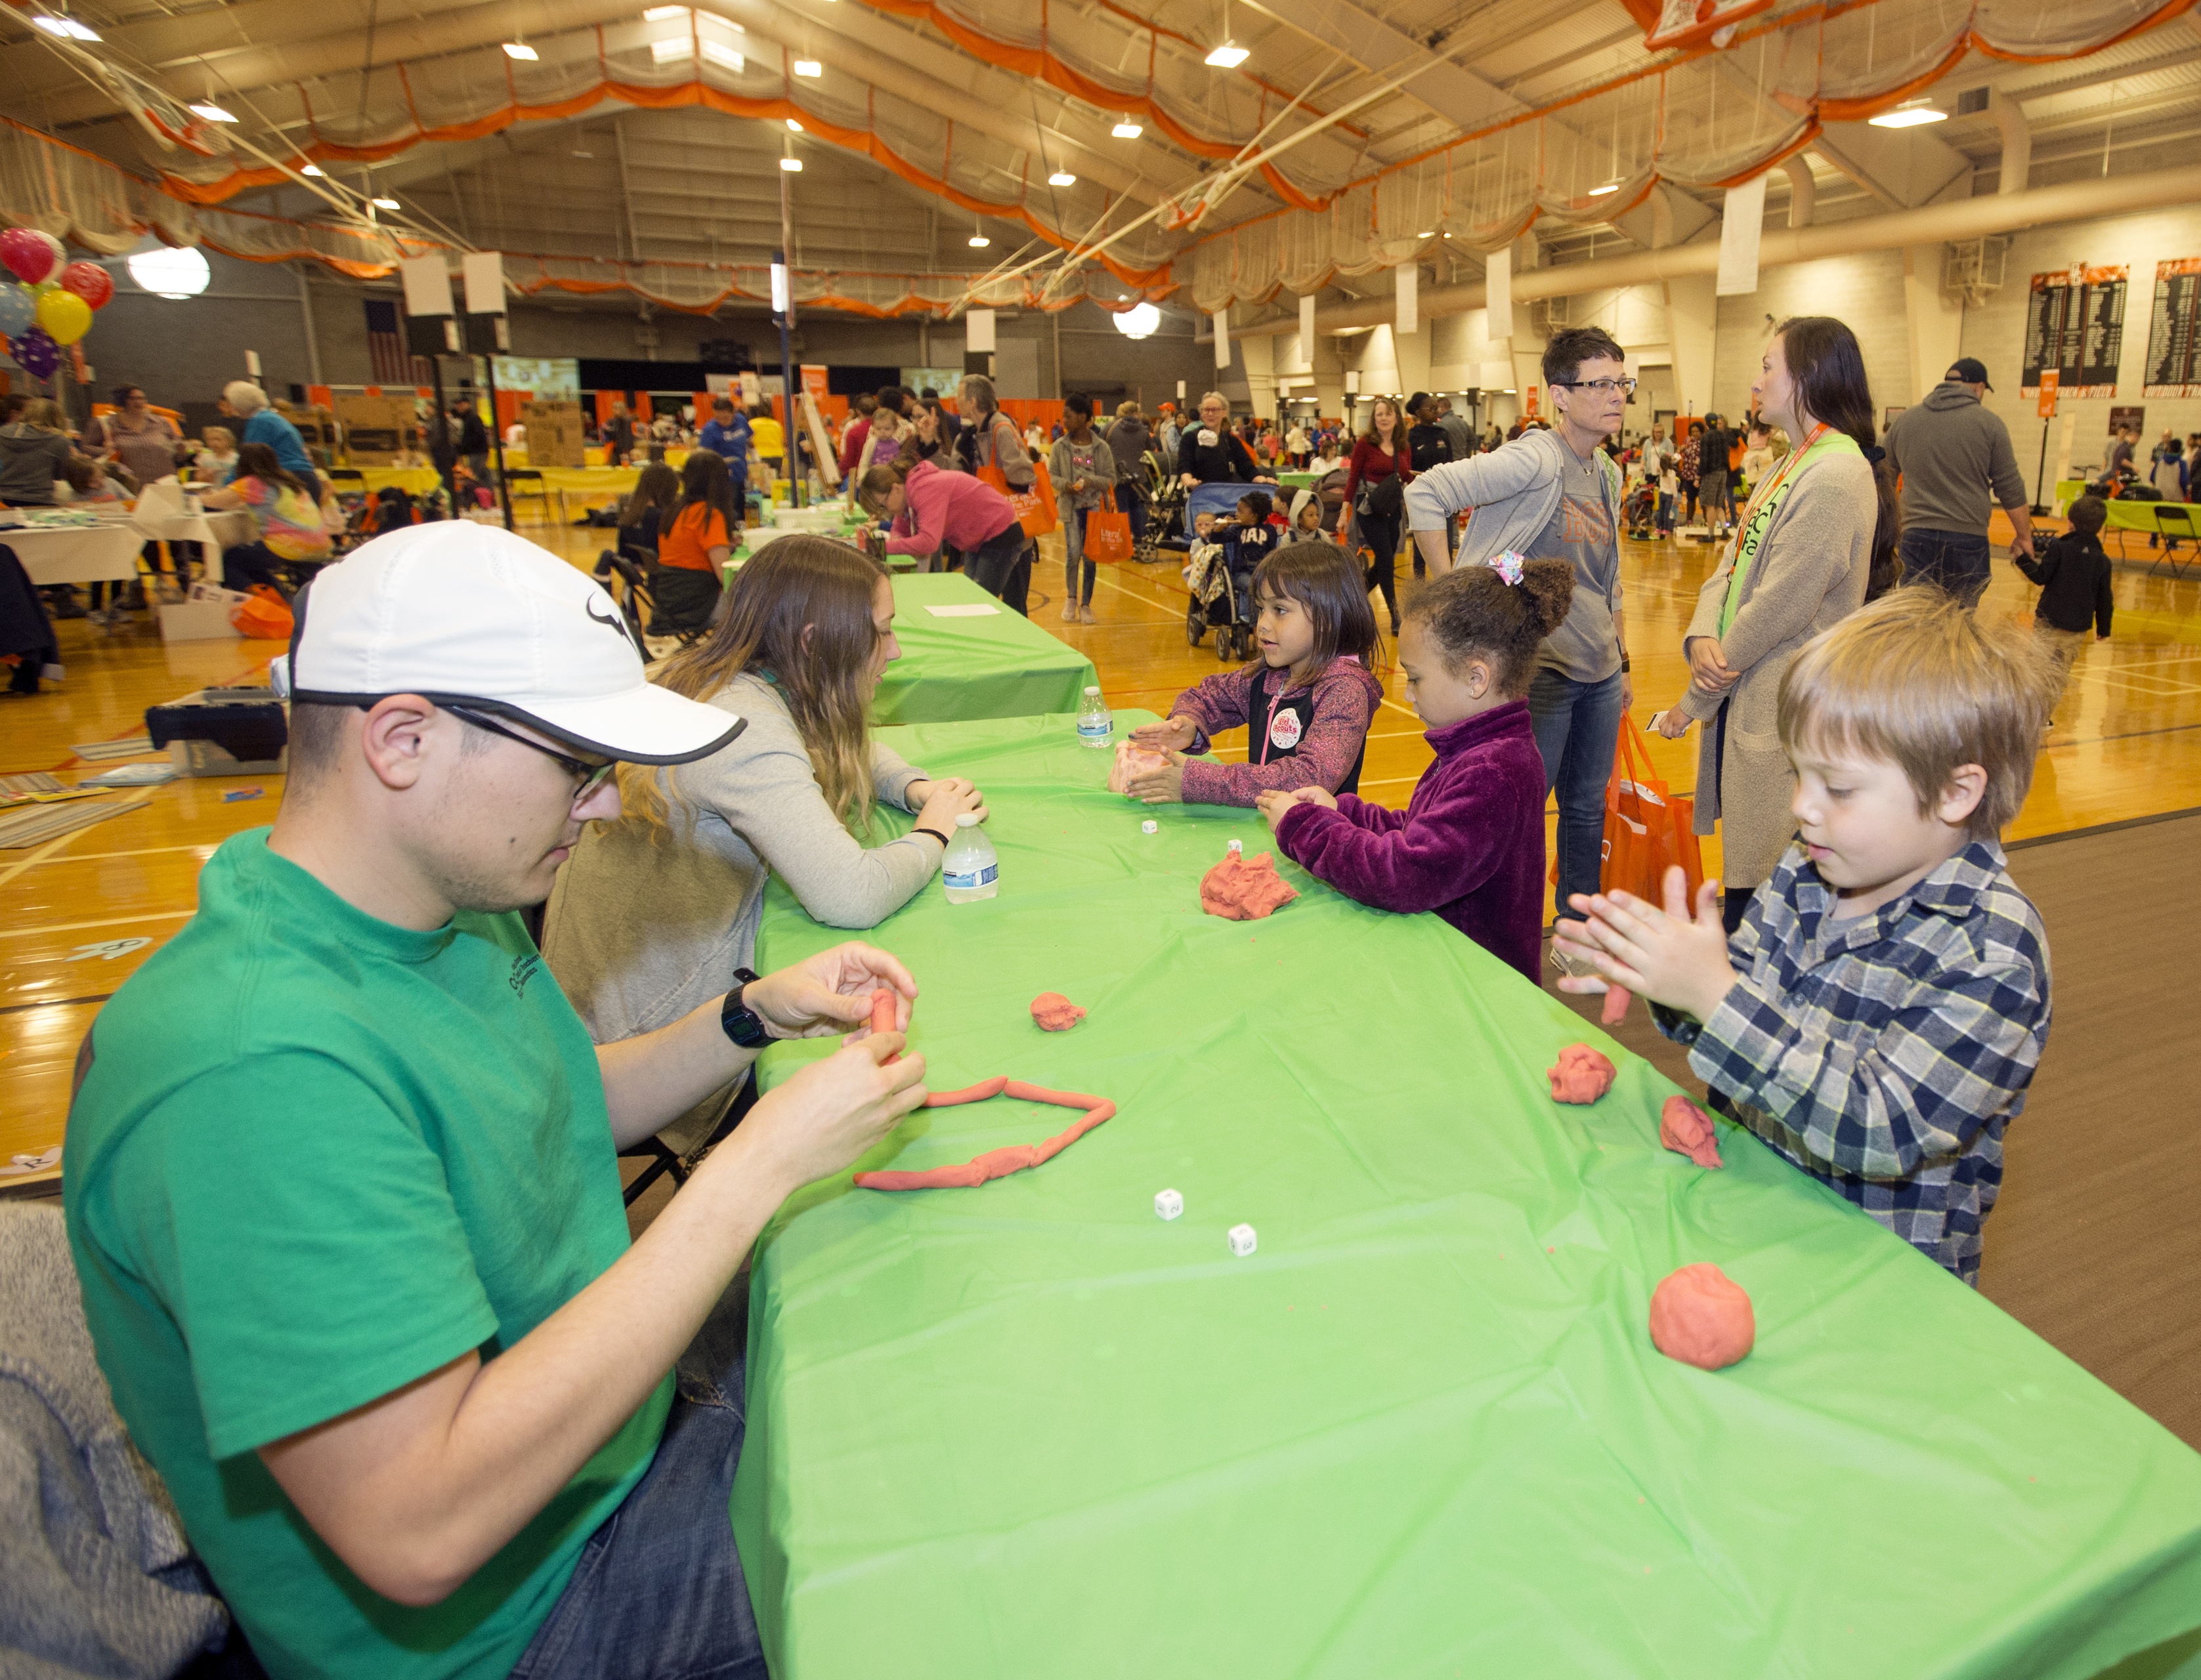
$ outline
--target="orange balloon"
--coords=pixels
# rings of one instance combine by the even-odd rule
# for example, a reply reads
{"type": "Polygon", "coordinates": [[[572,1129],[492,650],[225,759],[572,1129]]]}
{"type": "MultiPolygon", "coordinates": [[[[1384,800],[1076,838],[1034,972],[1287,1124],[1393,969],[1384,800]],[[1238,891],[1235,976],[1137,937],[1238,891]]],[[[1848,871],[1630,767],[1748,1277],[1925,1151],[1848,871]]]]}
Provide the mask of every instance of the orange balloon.
{"type": "Polygon", "coordinates": [[[38,302],[38,324],[61,345],[73,344],[83,337],[92,323],[92,309],[86,301],[73,292],[57,287],[42,293],[38,302]]]}

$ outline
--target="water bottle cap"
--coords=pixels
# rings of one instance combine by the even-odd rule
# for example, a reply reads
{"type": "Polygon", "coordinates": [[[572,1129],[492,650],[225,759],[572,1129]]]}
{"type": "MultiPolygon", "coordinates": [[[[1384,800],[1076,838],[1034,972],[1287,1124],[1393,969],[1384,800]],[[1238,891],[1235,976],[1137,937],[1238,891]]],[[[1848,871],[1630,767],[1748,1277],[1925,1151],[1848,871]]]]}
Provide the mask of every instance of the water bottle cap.
{"type": "Polygon", "coordinates": [[[956,826],[960,828],[974,827],[982,820],[980,815],[975,812],[966,812],[958,814],[955,819],[956,826]]]}
{"type": "Polygon", "coordinates": [[[1101,692],[1098,685],[1089,685],[1084,688],[1083,693],[1088,695],[1097,695],[1101,692]]]}

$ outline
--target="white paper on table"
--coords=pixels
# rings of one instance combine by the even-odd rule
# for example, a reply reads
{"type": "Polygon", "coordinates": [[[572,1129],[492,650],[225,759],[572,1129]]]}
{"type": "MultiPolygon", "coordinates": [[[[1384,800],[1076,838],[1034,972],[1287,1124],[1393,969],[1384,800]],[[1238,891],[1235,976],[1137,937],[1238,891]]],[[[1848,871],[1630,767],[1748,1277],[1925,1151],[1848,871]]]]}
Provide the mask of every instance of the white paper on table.
{"type": "Polygon", "coordinates": [[[1001,609],[991,605],[972,603],[969,604],[928,605],[924,610],[934,616],[944,618],[960,618],[996,615],[1001,609]]]}

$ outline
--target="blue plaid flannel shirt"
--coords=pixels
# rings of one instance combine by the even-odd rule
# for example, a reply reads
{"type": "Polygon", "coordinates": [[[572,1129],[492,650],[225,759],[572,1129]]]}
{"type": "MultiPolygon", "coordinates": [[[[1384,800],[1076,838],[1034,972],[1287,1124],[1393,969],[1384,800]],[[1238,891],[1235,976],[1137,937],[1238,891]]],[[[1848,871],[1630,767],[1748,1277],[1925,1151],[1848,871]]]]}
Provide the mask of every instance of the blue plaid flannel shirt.
{"type": "Polygon", "coordinates": [[[2009,876],[1999,844],[1975,840],[1897,899],[1870,915],[1833,921],[1835,897],[1796,843],[1757,893],[1729,950],[1740,979],[1706,1022],[1655,1010],[1661,1031],[1691,1047],[1690,1062],[1741,1125],[1964,1280],[1976,1286],[1983,1226],[2002,1185],[2004,1129],[2020,1112],[2047,1036],[2051,1012],[2048,951],[2040,914],[2009,876]]]}

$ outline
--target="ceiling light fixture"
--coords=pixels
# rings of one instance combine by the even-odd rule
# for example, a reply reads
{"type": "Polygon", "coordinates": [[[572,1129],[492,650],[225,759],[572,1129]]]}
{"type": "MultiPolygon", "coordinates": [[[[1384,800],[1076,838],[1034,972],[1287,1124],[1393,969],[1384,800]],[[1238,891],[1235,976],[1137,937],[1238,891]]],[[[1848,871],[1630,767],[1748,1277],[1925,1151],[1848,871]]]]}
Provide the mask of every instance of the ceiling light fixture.
{"type": "Polygon", "coordinates": [[[237,119],[225,109],[209,100],[191,102],[187,108],[205,120],[220,123],[235,123],[237,119]]]}
{"type": "Polygon", "coordinates": [[[537,61],[539,56],[536,49],[522,41],[517,39],[502,43],[502,49],[510,59],[525,61],[537,61]]]}
{"type": "Polygon", "coordinates": [[[1427,239],[1435,237],[1435,230],[1429,230],[1418,232],[1416,237],[1420,239],[1427,239]]]}
{"type": "Polygon", "coordinates": [[[1048,176],[1048,184],[1056,187],[1067,187],[1075,184],[1077,178],[1071,173],[1058,169],[1048,176]]]}
{"type": "Polygon", "coordinates": [[[50,34],[61,38],[98,43],[103,38],[97,32],[72,18],[64,15],[40,15],[32,18],[32,23],[50,34]]]}
{"type": "Polygon", "coordinates": [[[1613,182],[1590,188],[1588,196],[1593,197],[1607,196],[1616,193],[1619,189],[1619,183],[1613,182]]]}
{"type": "Polygon", "coordinates": [[[802,126],[798,120],[789,118],[785,120],[786,127],[791,132],[798,133],[805,132],[802,126]]]}
{"type": "Polygon", "coordinates": [[[975,249],[984,249],[990,246],[990,238],[980,232],[974,232],[966,242],[970,247],[975,249]]]}
{"type": "Polygon", "coordinates": [[[793,73],[798,77],[814,79],[822,77],[822,65],[819,61],[807,59],[795,59],[792,64],[793,73]]]}
{"type": "Polygon", "coordinates": [[[1933,107],[1929,101],[1922,97],[1905,102],[1891,110],[1869,118],[1869,126],[1898,130],[1946,120],[1947,113],[1933,107]]]}
{"type": "Polygon", "coordinates": [[[383,196],[376,196],[371,201],[375,207],[387,210],[396,210],[402,208],[398,201],[392,198],[383,196]]]}
{"type": "Polygon", "coordinates": [[[312,178],[322,178],[326,173],[317,165],[310,161],[303,164],[299,172],[302,175],[312,178]]]}
{"type": "Polygon", "coordinates": [[[1130,140],[1139,138],[1142,132],[1142,126],[1134,121],[1127,115],[1114,125],[1111,132],[1112,137],[1119,139],[1130,140]]]}
{"type": "Polygon", "coordinates": [[[789,173],[801,173],[803,167],[801,161],[791,156],[784,156],[779,161],[780,169],[789,173]]]}
{"type": "Polygon", "coordinates": [[[1130,339],[1140,340],[1150,336],[1159,326],[1161,312],[1151,302],[1142,301],[1128,311],[1115,313],[1112,320],[1117,331],[1130,339]]]}
{"type": "Polygon", "coordinates": [[[1223,20],[1224,41],[1206,55],[1205,63],[1212,67],[1233,69],[1243,63],[1249,56],[1249,50],[1236,45],[1230,27],[1229,0],[1224,0],[1223,20]]]}
{"type": "Polygon", "coordinates": [[[164,247],[129,255],[126,264],[132,280],[144,290],[167,299],[180,301],[203,292],[210,282],[210,268],[202,253],[192,247],[164,247]]]}

